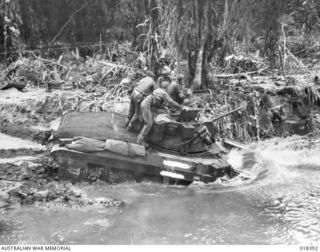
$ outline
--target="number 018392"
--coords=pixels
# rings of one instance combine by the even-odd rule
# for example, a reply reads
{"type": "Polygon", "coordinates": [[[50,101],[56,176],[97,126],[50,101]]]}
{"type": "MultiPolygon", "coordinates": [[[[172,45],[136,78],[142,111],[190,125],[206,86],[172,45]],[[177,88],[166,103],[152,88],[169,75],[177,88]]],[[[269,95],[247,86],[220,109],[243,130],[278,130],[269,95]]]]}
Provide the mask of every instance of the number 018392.
{"type": "Polygon", "coordinates": [[[318,246],[300,246],[300,251],[318,251],[318,246]]]}

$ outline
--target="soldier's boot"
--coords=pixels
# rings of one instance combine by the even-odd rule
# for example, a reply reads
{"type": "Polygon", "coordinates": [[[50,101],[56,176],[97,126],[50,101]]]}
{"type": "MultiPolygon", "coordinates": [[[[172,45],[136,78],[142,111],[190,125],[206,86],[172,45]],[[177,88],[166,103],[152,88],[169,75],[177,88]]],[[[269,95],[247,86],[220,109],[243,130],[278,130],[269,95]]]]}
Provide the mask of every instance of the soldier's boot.
{"type": "Polygon", "coordinates": [[[145,144],[144,137],[140,134],[139,133],[137,140],[137,144],[142,145],[144,145],[145,144]]]}

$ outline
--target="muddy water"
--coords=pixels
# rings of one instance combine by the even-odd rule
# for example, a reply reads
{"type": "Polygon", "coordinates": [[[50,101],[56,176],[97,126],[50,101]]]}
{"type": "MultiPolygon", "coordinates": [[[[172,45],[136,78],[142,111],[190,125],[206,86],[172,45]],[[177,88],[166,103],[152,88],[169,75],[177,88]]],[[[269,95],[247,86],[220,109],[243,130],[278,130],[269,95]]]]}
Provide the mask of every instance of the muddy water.
{"type": "Polygon", "coordinates": [[[251,180],[220,181],[211,185],[193,185],[187,188],[166,186],[154,184],[124,184],[115,186],[101,185],[81,185],[82,189],[91,197],[110,196],[123,200],[127,205],[119,209],[109,208],[89,208],[80,210],[58,209],[21,208],[5,212],[0,218],[0,244],[15,244],[155,244],[320,244],[320,161],[320,143],[314,140],[293,137],[286,139],[276,139],[253,146],[250,151],[230,153],[230,162],[250,176],[251,180]]]}

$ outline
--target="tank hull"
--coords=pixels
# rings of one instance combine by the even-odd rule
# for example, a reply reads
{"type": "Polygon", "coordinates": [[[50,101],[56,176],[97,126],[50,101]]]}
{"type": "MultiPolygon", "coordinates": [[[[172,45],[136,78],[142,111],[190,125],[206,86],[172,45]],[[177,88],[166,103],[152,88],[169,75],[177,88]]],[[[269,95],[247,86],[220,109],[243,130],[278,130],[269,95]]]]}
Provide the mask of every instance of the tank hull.
{"type": "Polygon", "coordinates": [[[227,162],[220,158],[182,157],[175,155],[153,151],[147,154],[146,157],[127,157],[107,151],[103,151],[88,153],[73,150],[57,145],[52,149],[51,154],[55,161],[60,165],[60,176],[76,181],[90,180],[91,173],[98,173],[95,179],[97,179],[112,183],[122,182],[128,179],[128,176],[138,182],[146,180],[156,181],[161,183],[166,182],[187,185],[195,181],[199,181],[205,183],[209,183],[214,182],[217,178],[232,175],[232,168],[227,162]],[[119,175],[118,181],[112,181],[112,174],[126,173],[126,175],[119,175]]]}

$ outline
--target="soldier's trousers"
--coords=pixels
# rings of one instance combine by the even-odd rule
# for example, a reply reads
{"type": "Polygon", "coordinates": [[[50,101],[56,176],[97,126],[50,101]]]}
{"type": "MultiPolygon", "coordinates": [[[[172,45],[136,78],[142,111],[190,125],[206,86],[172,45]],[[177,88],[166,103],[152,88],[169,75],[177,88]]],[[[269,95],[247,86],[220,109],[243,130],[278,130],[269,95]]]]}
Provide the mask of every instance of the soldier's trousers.
{"type": "Polygon", "coordinates": [[[143,99],[143,95],[140,93],[134,90],[132,94],[131,95],[129,111],[127,118],[127,124],[131,126],[139,119],[140,109],[141,103],[143,99]]]}
{"type": "Polygon", "coordinates": [[[143,140],[147,135],[148,135],[152,128],[153,124],[153,114],[152,112],[149,104],[145,104],[144,101],[141,105],[141,111],[144,122],[144,124],[142,129],[140,133],[140,138],[141,136],[143,140]]]}

